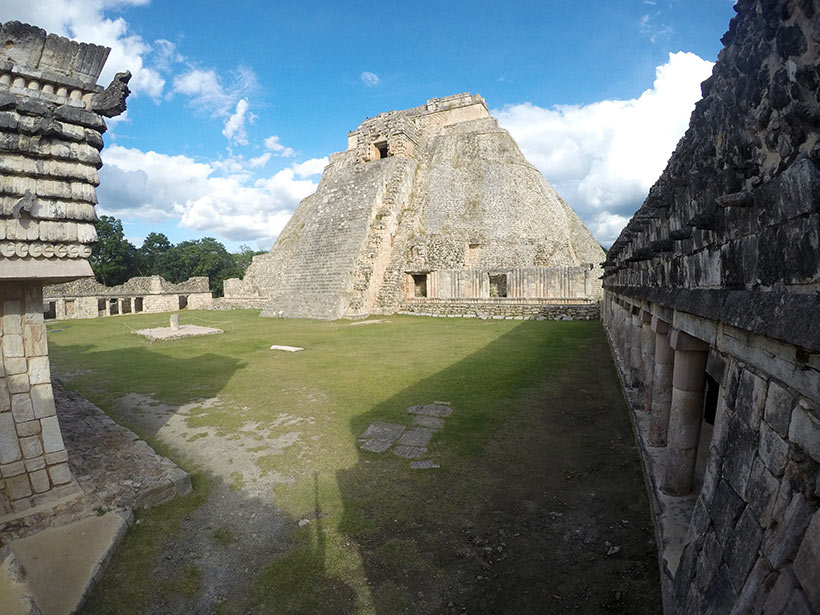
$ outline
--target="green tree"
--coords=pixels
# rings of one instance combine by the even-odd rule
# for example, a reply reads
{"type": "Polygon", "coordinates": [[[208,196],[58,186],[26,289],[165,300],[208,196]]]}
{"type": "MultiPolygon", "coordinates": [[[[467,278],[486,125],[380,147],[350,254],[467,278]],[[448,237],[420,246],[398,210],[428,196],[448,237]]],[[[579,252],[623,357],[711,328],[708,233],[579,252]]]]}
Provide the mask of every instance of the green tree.
{"type": "Polygon", "coordinates": [[[256,255],[265,254],[265,251],[254,251],[248,246],[243,244],[239,248],[239,252],[232,254],[237,269],[241,272],[238,277],[244,277],[244,274],[251,263],[254,256],[256,255]]]}
{"type": "Polygon", "coordinates": [[[151,232],[147,235],[138,251],[139,262],[141,275],[154,275],[161,274],[164,267],[164,263],[169,251],[173,246],[167,237],[162,233],[151,232]]]}
{"type": "Polygon", "coordinates": [[[201,239],[182,242],[170,248],[164,256],[162,269],[160,274],[168,280],[174,282],[181,282],[193,276],[208,276],[211,291],[216,296],[222,296],[222,284],[225,279],[232,277],[240,277],[243,273],[237,266],[233,257],[220,242],[211,237],[206,237],[201,239]]]}
{"type": "Polygon", "coordinates": [[[125,238],[122,223],[118,218],[102,215],[96,223],[98,239],[92,250],[90,261],[97,281],[107,286],[119,285],[138,274],[137,265],[137,249],[125,238]]]}

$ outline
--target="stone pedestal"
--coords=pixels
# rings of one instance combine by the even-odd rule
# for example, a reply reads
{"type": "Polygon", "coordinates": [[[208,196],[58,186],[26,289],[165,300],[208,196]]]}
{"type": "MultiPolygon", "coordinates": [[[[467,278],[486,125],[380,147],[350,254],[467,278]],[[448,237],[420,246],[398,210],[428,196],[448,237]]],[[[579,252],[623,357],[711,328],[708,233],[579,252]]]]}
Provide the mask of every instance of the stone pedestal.
{"type": "Polygon", "coordinates": [[[670,344],[675,351],[674,360],[672,395],[668,435],[665,473],[661,488],[670,495],[681,496],[688,494],[692,488],[702,421],[705,386],[706,364],[708,356],[708,345],[702,341],[678,330],[672,329],[669,338],[670,344]]]}
{"type": "Polygon", "coordinates": [[[657,447],[666,447],[671,404],[674,357],[674,351],[668,341],[669,324],[654,317],[652,318],[651,327],[655,337],[653,361],[654,365],[652,387],[652,398],[649,437],[649,445],[657,447]]]}

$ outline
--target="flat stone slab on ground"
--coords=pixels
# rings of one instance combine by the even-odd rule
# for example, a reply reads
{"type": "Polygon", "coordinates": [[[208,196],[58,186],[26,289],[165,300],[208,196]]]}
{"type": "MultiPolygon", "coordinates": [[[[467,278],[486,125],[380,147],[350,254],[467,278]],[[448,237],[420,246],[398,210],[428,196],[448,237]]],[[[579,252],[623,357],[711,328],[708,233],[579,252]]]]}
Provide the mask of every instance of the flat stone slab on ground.
{"type": "Polygon", "coordinates": [[[393,440],[387,440],[374,438],[368,440],[360,447],[361,449],[376,453],[382,453],[389,449],[392,444],[393,444],[393,440]]]}
{"type": "Polygon", "coordinates": [[[400,457],[411,459],[419,457],[427,452],[427,448],[423,447],[407,446],[401,445],[394,448],[392,452],[396,455],[400,457]]]}
{"type": "Polygon", "coordinates": [[[431,460],[421,460],[419,461],[415,461],[410,463],[410,468],[415,470],[426,469],[436,469],[440,468],[440,465],[435,463],[431,460]]]}
{"type": "Polygon", "coordinates": [[[399,437],[405,428],[403,425],[390,423],[379,421],[374,421],[359,437],[360,440],[378,439],[392,441],[399,437]]]}
{"type": "Polygon", "coordinates": [[[169,327],[161,327],[157,328],[136,330],[135,333],[143,336],[153,341],[160,340],[171,340],[194,336],[222,334],[224,331],[220,329],[195,325],[182,325],[177,329],[173,329],[169,327]]]}
{"type": "Polygon", "coordinates": [[[30,537],[12,541],[11,546],[26,572],[26,581],[43,613],[74,613],[93,584],[93,577],[99,574],[99,565],[107,560],[125,533],[127,526],[125,519],[120,515],[110,512],[100,516],[89,517],[78,522],[44,530],[30,537]]]}
{"type": "Polygon", "coordinates": [[[436,430],[442,428],[444,425],[444,421],[441,419],[436,417],[423,415],[415,415],[413,421],[415,425],[419,425],[426,428],[436,430]]]}
{"type": "Polygon", "coordinates": [[[407,446],[422,447],[427,445],[433,433],[433,430],[422,427],[417,427],[409,429],[402,434],[397,443],[407,446]]]}
{"type": "Polygon", "coordinates": [[[387,320],[373,319],[375,320],[369,320],[354,322],[350,323],[350,326],[360,326],[364,325],[379,324],[388,323],[391,321],[387,320]]]}
{"type": "Polygon", "coordinates": [[[283,345],[273,345],[269,348],[272,350],[277,350],[289,352],[296,352],[304,350],[304,348],[300,347],[291,346],[283,345]]]}
{"type": "Polygon", "coordinates": [[[408,407],[407,412],[411,414],[430,416],[443,418],[448,416],[452,413],[452,409],[449,406],[441,404],[431,404],[422,406],[416,405],[408,407]]]}

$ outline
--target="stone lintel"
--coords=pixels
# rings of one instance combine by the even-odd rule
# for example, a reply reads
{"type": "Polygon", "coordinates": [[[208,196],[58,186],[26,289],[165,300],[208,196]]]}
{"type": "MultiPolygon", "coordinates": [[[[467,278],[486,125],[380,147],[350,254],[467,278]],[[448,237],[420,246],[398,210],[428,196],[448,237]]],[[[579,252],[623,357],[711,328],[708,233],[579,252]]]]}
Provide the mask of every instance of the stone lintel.
{"type": "Polygon", "coordinates": [[[694,338],[701,340],[705,343],[710,345],[714,345],[717,337],[717,331],[718,325],[716,321],[710,319],[706,319],[684,312],[675,310],[674,317],[672,323],[673,327],[685,333],[694,338]]]}
{"type": "Polygon", "coordinates": [[[652,316],[651,325],[652,330],[656,333],[662,334],[668,333],[670,327],[669,323],[664,321],[660,319],[656,316],[652,316]]]}
{"type": "Polygon", "coordinates": [[[56,283],[67,282],[79,278],[93,276],[93,272],[87,260],[83,259],[43,259],[21,258],[7,259],[3,257],[0,269],[0,281],[21,281],[37,279],[46,283],[56,283]]]}
{"type": "Polygon", "coordinates": [[[669,338],[670,346],[677,351],[700,352],[707,352],[709,349],[709,344],[702,340],[692,336],[678,329],[674,328],[670,330],[669,338]]]}

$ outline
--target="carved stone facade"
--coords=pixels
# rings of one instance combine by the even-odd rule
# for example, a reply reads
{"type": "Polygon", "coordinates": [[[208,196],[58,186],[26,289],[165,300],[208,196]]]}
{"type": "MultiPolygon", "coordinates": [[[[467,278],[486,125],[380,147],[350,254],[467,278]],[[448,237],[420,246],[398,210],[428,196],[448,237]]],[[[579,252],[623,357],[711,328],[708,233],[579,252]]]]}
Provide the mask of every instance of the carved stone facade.
{"type": "Polygon", "coordinates": [[[509,134],[498,126],[480,95],[460,94],[428,101],[425,105],[402,111],[392,111],[367,120],[348,136],[348,151],[332,155],[315,194],[304,199],[269,254],[255,257],[243,281],[226,281],[225,302],[267,300],[261,315],[294,317],[337,318],[347,315],[396,312],[416,300],[501,298],[512,306],[555,299],[592,303],[600,297],[599,275],[604,253],[575,214],[530,163],[526,161],[509,134]]]}
{"type": "Polygon", "coordinates": [[[184,309],[210,309],[213,303],[208,277],[198,276],[177,284],[169,282],[159,276],[135,277],[118,286],[108,287],[100,284],[90,277],[66,283],[46,286],[43,289],[43,311],[46,318],[61,320],[94,318],[120,314],[169,312],[184,309]]]}
{"type": "Polygon", "coordinates": [[[74,42],[17,21],[0,24],[0,243],[0,467],[0,520],[78,490],[69,470],[53,401],[43,312],[42,285],[92,275],[88,260],[95,237],[95,207],[103,132],[107,129],[101,115],[112,116],[124,110],[129,73],[119,74],[108,91],[95,84],[109,51],[106,47],[74,42]]]}
{"type": "Polygon", "coordinates": [[[658,182],[611,249],[605,264],[603,316],[633,408],[658,518],[667,613],[820,613],[820,250],[820,7],[817,2],[786,0],[739,0],[712,77],[702,84],[704,99],[697,104],[688,130],[658,182]]]}

